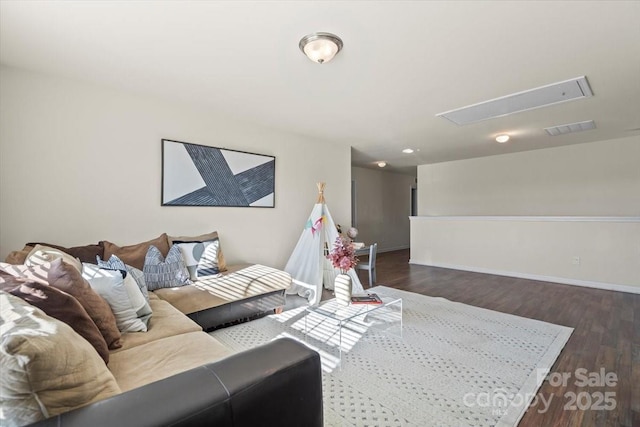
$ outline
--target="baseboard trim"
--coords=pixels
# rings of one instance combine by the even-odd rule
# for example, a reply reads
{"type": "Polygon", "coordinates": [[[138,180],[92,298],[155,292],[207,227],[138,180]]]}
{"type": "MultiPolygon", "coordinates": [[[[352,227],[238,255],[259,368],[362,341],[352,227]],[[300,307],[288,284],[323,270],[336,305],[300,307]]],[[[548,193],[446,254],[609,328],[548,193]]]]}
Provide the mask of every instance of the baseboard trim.
{"type": "Polygon", "coordinates": [[[640,222],[640,217],[632,216],[611,216],[607,217],[589,216],[409,216],[410,221],[426,220],[431,221],[513,221],[536,222],[608,222],[625,223],[629,222],[634,223],[640,222]]]}
{"type": "Polygon", "coordinates": [[[590,281],[559,277],[507,271],[484,268],[442,263],[426,263],[410,259],[408,263],[412,264],[451,269],[512,277],[563,284],[607,290],[636,294],[640,294],[640,287],[602,282],[590,281]]]}

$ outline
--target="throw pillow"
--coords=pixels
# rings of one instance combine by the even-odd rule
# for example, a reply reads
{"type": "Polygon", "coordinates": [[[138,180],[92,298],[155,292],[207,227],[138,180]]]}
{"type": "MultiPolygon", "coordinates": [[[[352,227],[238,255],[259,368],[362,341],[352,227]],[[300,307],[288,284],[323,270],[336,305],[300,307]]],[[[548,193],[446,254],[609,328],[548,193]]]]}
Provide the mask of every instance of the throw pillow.
{"type": "Polygon", "coordinates": [[[108,241],[101,242],[104,246],[104,259],[108,260],[113,255],[117,255],[123,262],[136,268],[142,270],[145,262],[145,257],[150,246],[152,245],[159,249],[163,256],[167,256],[169,249],[168,236],[164,233],[158,237],[150,241],[128,246],[120,247],[108,241]]]}
{"type": "Polygon", "coordinates": [[[219,272],[218,257],[219,239],[214,241],[198,242],[183,242],[175,241],[173,246],[177,246],[180,250],[190,275],[190,279],[195,282],[198,278],[218,274],[219,272]],[[206,252],[208,262],[200,265],[204,258],[206,252]]]}
{"type": "Polygon", "coordinates": [[[204,252],[198,263],[196,271],[197,277],[201,277],[200,278],[219,274],[220,270],[219,263],[219,242],[217,241],[207,247],[204,252]]]}
{"type": "Polygon", "coordinates": [[[96,259],[98,267],[104,268],[122,270],[126,271],[130,274],[137,284],[139,288],[147,302],[149,302],[148,288],[144,279],[144,275],[142,271],[134,267],[127,265],[115,255],[112,255],[106,262],[98,257],[96,259]]]}
{"type": "Polygon", "coordinates": [[[22,426],[101,400],[117,395],[121,392],[113,376],[91,345],[64,323],[46,315],[43,311],[8,293],[0,291],[0,365],[2,369],[0,380],[3,426],[22,426]]]}
{"type": "Polygon", "coordinates": [[[26,281],[4,273],[0,273],[0,289],[20,298],[32,305],[41,309],[48,315],[65,323],[91,344],[107,364],[109,360],[109,353],[106,342],[95,324],[80,303],[72,296],[51,286],[40,283],[26,281]]]}
{"type": "Polygon", "coordinates": [[[122,346],[120,342],[121,334],[117,326],[115,317],[108,303],[99,295],[93,290],[89,284],[75,268],[59,259],[52,262],[48,274],[48,283],[52,286],[74,296],[85,309],[100,331],[104,338],[109,349],[116,349],[122,346]]]}
{"type": "Polygon", "coordinates": [[[26,258],[25,265],[29,267],[32,267],[49,263],[56,259],[61,259],[74,267],[81,272],[82,268],[81,262],[76,258],[59,250],[46,246],[36,245],[26,258]]]}
{"type": "MultiPolygon", "coordinates": [[[[213,232],[206,234],[202,235],[193,237],[182,236],[178,237],[169,236],[168,238],[170,246],[179,242],[183,243],[188,242],[206,242],[219,240],[218,232],[213,232]]],[[[218,251],[218,256],[217,260],[219,271],[227,271],[226,263],[222,249],[221,245],[219,242],[218,251]]]]}
{"type": "Polygon", "coordinates": [[[82,262],[87,262],[94,263],[97,256],[103,257],[104,253],[104,247],[100,243],[81,246],[71,247],[70,248],[49,243],[31,242],[25,245],[33,247],[37,245],[47,246],[59,250],[68,254],[75,258],[78,258],[82,262]]]}
{"type": "Polygon", "coordinates": [[[125,270],[116,270],[104,269],[92,264],[83,263],[83,277],[89,281],[90,287],[106,300],[114,314],[118,328],[122,332],[146,332],[148,323],[151,316],[151,309],[134,280],[125,270]]]}
{"type": "Polygon", "coordinates": [[[22,250],[10,252],[5,259],[5,262],[11,264],[24,264],[26,258],[33,248],[34,247],[26,245],[22,250]]]}
{"type": "Polygon", "coordinates": [[[181,254],[180,250],[177,246],[173,246],[169,251],[165,259],[159,250],[154,246],[150,246],[146,256],[143,271],[146,283],[149,290],[183,286],[191,283],[189,279],[189,274],[181,254]]]}
{"type": "Polygon", "coordinates": [[[4,263],[0,263],[0,270],[15,277],[26,279],[29,281],[33,281],[45,284],[48,284],[48,272],[50,268],[50,263],[46,263],[33,267],[28,267],[24,265],[15,265],[4,263]]]}

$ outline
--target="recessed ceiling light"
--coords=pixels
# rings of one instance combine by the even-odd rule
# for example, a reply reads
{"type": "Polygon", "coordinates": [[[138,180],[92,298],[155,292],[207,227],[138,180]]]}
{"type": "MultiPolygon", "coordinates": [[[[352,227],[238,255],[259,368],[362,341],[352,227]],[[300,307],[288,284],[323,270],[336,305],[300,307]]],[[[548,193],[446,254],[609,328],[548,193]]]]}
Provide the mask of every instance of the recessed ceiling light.
{"type": "Polygon", "coordinates": [[[414,152],[414,150],[410,148],[406,148],[402,150],[403,153],[410,154],[414,152]]]}
{"type": "Polygon", "coordinates": [[[377,163],[378,167],[383,168],[387,165],[387,163],[383,161],[381,161],[377,163]]]}
{"type": "Polygon", "coordinates": [[[501,134],[503,135],[499,135],[496,137],[496,141],[500,143],[505,143],[510,140],[510,136],[505,134],[501,134]]]}

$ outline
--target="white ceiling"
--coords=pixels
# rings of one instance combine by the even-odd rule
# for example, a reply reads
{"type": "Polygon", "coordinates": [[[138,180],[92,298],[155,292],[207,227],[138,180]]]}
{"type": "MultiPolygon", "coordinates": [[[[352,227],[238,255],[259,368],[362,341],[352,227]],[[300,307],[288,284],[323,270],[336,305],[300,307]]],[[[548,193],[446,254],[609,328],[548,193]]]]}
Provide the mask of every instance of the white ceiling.
{"type": "Polygon", "coordinates": [[[384,159],[392,171],[415,171],[415,165],[640,135],[640,2],[636,1],[409,1],[371,2],[233,1],[0,1],[0,62],[6,65],[95,82],[136,92],[194,103],[276,128],[353,146],[353,164],[367,166],[384,159]],[[594,97],[459,127],[434,115],[441,112],[586,74],[594,97]],[[334,32],[344,40],[344,48],[331,63],[320,65],[311,62],[298,50],[298,41],[306,34],[318,31],[334,32]],[[556,137],[547,137],[544,127],[592,119],[598,129],[556,137]],[[513,140],[506,144],[496,144],[495,134],[509,132],[513,140]],[[421,150],[409,155],[400,152],[405,146],[421,150]]]}

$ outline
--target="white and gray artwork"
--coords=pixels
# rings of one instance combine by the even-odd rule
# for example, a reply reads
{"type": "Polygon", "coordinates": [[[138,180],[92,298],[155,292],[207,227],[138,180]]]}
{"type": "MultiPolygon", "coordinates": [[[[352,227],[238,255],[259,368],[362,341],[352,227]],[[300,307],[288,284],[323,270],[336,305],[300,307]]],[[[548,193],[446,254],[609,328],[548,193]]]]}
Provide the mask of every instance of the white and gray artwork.
{"type": "Polygon", "coordinates": [[[163,139],[162,166],[162,206],[199,206],[274,207],[275,157],[168,140],[163,139]]]}

